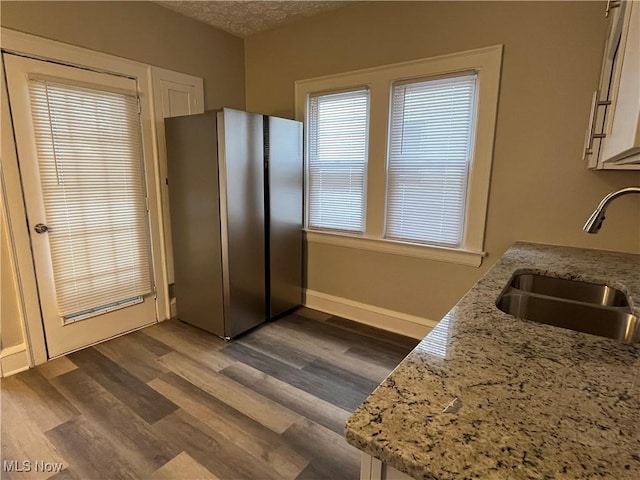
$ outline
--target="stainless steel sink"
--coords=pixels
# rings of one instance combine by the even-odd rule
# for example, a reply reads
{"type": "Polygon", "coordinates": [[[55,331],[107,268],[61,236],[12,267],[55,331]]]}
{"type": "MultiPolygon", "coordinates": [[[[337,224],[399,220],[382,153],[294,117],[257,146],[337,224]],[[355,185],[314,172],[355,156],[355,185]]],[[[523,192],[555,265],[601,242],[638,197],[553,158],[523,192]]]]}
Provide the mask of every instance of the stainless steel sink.
{"type": "Polygon", "coordinates": [[[608,286],[573,280],[569,280],[534,274],[526,274],[515,275],[496,303],[500,310],[517,317],[559,327],[615,339],[630,343],[640,342],[640,320],[632,312],[626,295],[621,291],[608,286]]]}
{"type": "Polygon", "coordinates": [[[629,304],[626,295],[620,290],[604,285],[564,279],[534,274],[521,274],[514,277],[511,286],[516,289],[527,292],[583,302],[593,304],[605,306],[627,307],[629,304]]]}

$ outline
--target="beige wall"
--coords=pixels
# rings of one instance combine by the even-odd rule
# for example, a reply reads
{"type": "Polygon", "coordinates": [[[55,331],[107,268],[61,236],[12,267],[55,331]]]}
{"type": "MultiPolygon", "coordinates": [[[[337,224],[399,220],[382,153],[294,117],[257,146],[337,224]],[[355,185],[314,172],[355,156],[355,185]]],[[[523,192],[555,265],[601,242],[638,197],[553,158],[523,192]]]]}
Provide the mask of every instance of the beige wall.
{"type": "MultiPolygon", "coordinates": [[[[246,109],[293,117],[295,80],[476,48],[501,43],[505,45],[502,82],[485,249],[490,255],[481,269],[324,245],[309,246],[308,287],[314,290],[428,318],[439,319],[515,239],[623,251],[640,251],[640,199],[624,197],[611,207],[603,231],[594,237],[580,231],[584,219],[605,193],[623,186],[640,183],[639,175],[627,172],[590,172],[583,167],[580,157],[591,92],[596,86],[606,26],[600,2],[472,2],[372,2],[334,11],[246,39],[244,54],[242,40],[148,2],[2,2],[0,22],[3,26],[205,78],[206,107],[245,107],[245,71],[246,67],[246,109]]],[[[2,331],[8,328],[3,308],[2,331]]],[[[6,298],[4,277],[2,299],[6,298]]]]}
{"type": "Polygon", "coordinates": [[[640,174],[629,172],[591,172],[580,161],[592,90],[596,89],[607,24],[599,2],[368,2],[311,18],[245,39],[246,99],[248,110],[293,117],[294,111],[294,84],[296,80],[500,44],[505,45],[485,248],[490,253],[481,269],[312,243],[308,252],[308,288],[361,302],[438,320],[515,240],[521,240],[611,250],[640,252],[640,198],[623,197],[610,208],[605,225],[598,236],[583,234],[581,225],[605,193],[627,185],[640,184],[640,174]]]}
{"type": "MultiPolygon", "coordinates": [[[[1,8],[0,24],[5,27],[79,46],[204,78],[206,108],[211,109],[226,106],[243,109],[245,104],[243,40],[178,14],[151,2],[3,2],[1,8]]],[[[2,259],[1,297],[2,347],[22,343],[21,325],[17,313],[16,294],[7,261],[9,253],[3,228],[1,251],[2,259]]]]}
{"type": "Polygon", "coordinates": [[[225,106],[244,109],[245,100],[243,40],[176,13],[152,2],[122,2],[118,1],[100,2],[11,2],[2,1],[0,24],[5,27],[118,56],[204,78],[206,108],[213,109],[225,106]]]}

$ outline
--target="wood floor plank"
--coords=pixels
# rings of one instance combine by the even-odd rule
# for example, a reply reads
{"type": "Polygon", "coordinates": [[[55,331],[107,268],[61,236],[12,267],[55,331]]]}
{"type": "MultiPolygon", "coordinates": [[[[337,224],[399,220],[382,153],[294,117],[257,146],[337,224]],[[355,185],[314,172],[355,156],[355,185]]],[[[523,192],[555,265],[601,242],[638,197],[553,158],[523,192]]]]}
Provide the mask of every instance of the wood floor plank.
{"type": "Polygon", "coordinates": [[[166,332],[177,338],[187,341],[193,347],[214,351],[224,347],[226,343],[223,339],[211,333],[179,320],[175,319],[158,323],[150,328],[142,330],[143,333],[166,332]]]}
{"type": "Polygon", "coordinates": [[[122,456],[135,471],[138,476],[146,476],[154,471],[176,456],[180,451],[168,445],[152,431],[149,425],[124,404],[79,368],[52,380],[57,389],[66,396],[101,435],[120,450],[122,456]]]}
{"type": "Polygon", "coordinates": [[[161,356],[171,352],[173,349],[165,344],[148,335],[144,334],[147,330],[152,328],[155,326],[151,326],[146,329],[134,331],[125,336],[133,340],[142,347],[149,351],[157,356],[161,356]]]}
{"type": "Polygon", "coordinates": [[[225,346],[225,342],[217,337],[209,333],[194,327],[186,328],[184,324],[176,320],[169,320],[142,330],[141,333],[151,338],[168,346],[173,351],[179,352],[183,355],[193,359],[213,370],[218,371],[229,365],[228,360],[219,355],[218,351],[225,346]]]}
{"type": "Polygon", "coordinates": [[[302,316],[309,319],[319,321],[325,321],[333,316],[327,313],[305,307],[301,307],[294,312],[297,315],[302,316]]]}
{"type": "Polygon", "coordinates": [[[267,374],[242,363],[238,363],[225,369],[221,373],[272,400],[305,417],[339,434],[343,433],[345,424],[350,413],[345,410],[267,374]]]}
{"type": "Polygon", "coordinates": [[[52,442],[81,478],[94,479],[109,478],[115,480],[133,480],[139,478],[134,470],[126,461],[116,446],[110,442],[83,417],[78,417],[54,428],[46,433],[47,438],[52,442]]]}
{"type": "Polygon", "coordinates": [[[314,321],[301,317],[292,314],[270,325],[269,333],[304,345],[308,345],[315,350],[325,350],[325,357],[330,354],[332,358],[347,354],[347,358],[356,358],[389,371],[393,370],[411,350],[396,345],[379,342],[353,332],[349,332],[326,323],[314,321]]]}
{"type": "Polygon", "coordinates": [[[369,393],[357,391],[350,386],[313,375],[299,370],[238,343],[234,343],[227,346],[222,352],[239,362],[242,362],[268,374],[293,386],[316,396],[348,411],[354,411],[364,400],[369,393]]]}
{"type": "MultiPolygon", "coordinates": [[[[56,480],[153,478],[164,479],[264,480],[358,479],[360,452],[347,444],[342,434],[349,414],[411,349],[410,341],[319,312],[301,309],[295,314],[264,325],[228,344],[210,333],[173,319],[69,355],[1,381],[0,424],[3,460],[42,459],[63,464],[64,469],[52,477],[56,480]]],[[[22,480],[46,477],[6,473],[1,478],[22,480]]]]}
{"type": "Polygon", "coordinates": [[[152,423],[175,411],[177,406],[159,394],[114,362],[93,348],[89,348],[70,354],[71,360],[116,397],[147,422],[152,423]]]}
{"type": "Polygon", "coordinates": [[[152,480],[177,480],[181,479],[198,480],[220,480],[219,478],[186,453],[182,452],[151,475],[152,480]]]}
{"type": "Polygon", "coordinates": [[[11,399],[23,409],[27,411],[30,419],[41,431],[46,431],[79,415],[79,411],[61,395],[37,369],[32,369],[2,380],[3,399],[11,399]]]}
{"type": "Polygon", "coordinates": [[[338,354],[343,354],[350,346],[337,345],[334,341],[316,337],[310,332],[292,330],[288,328],[283,324],[282,319],[268,325],[268,328],[258,329],[255,335],[267,342],[280,345],[284,347],[289,348],[301,355],[306,355],[312,359],[330,356],[338,354]]]}
{"type": "MultiPolygon", "coordinates": [[[[2,420],[0,427],[0,434],[2,446],[0,460],[4,466],[4,461],[18,461],[21,467],[23,461],[27,460],[31,461],[40,460],[45,462],[62,463],[64,468],[70,466],[65,458],[43,432],[41,428],[31,415],[29,407],[33,407],[34,403],[30,401],[26,404],[23,397],[14,394],[13,384],[20,384],[15,377],[3,378],[1,384],[2,395],[0,406],[0,416],[2,420]]],[[[21,480],[44,479],[51,475],[33,470],[29,472],[22,473],[3,471],[2,479],[17,479],[21,480]]]]}
{"type": "Polygon", "coordinates": [[[302,371],[312,374],[327,381],[337,382],[351,386],[356,391],[369,395],[380,383],[337,366],[320,358],[315,360],[301,369],[302,371]]]}
{"type": "Polygon", "coordinates": [[[269,328],[260,328],[251,334],[240,338],[236,342],[247,346],[259,352],[277,359],[295,368],[301,368],[309,364],[317,358],[317,357],[305,351],[291,349],[287,345],[277,341],[274,341],[273,336],[268,334],[269,328]]]}
{"type": "Polygon", "coordinates": [[[64,356],[49,361],[43,364],[38,366],[38,370],[45,378],[50,379],[68,372],[77,368],[77,367],[68,357],[64,356]]]}
{"type": "MultiPolygon", "coordinates": [[[[314,345],[314,349],[324,352],[324,355],[330,355],[333,353],[344,353],[353,345],[346,342],[337,342],[333,339],[320,335],[316,335],[315,332],[296,327],[292,328],[285,323],[287,317],[274,322],[269,325],[269,334],[271,335],[289,339],[300,344],[314,345]]],[[[316,321],[308,320],[309,322],[316,323],[316,321]]]]}
{"type": "Polygon", "coordinates": [[[157,324],[162,328],[176,333],[180,331],[184,338],[189,338],[196,343],[203,345],[214,345],[223,346],[227,343],[222,338],[210,332],[178,319],[162,322],[157,324]]]}
{"type": "Polygon", "coordinates": [[[306,467],[311,458],[302,456],[288,446],[279,435],[213,397],[177,375],[170,373],[158,379],[152,380],[149,385],[181,407],[186,412],[216,432],[219,436],[236,445],[252,456],[265,462],[273,471],[277,472],[280,478],[293,479],[306,467]]]}
{"type": "Polygon", "coordinates": [[[327,339],[337,344],[345,345],[348,349],[355,345],[368,349],[373,355],[378,351],[397,354],[402,359],[407,353],[407,348],[376,338],[365,336],[343,328],[338,328],[326,322],[311,321],[308,319],[293,314],[281,319],[281,324],[295,330],[311,333],[316,336],[327,339]]]}
{"type": "Polygon", "coordinates": [[[300,478],[313,478],[332,479],[359,479],[360,461],[360,451],[348,444],[343,436],[337,434],[311,421],[305,419],[291,426],[282,436],[290,442],[303,453],[310,454],[315,451],[314,459],[306,470],[302,472],[300,478]]]}
{"type": "MultiPolygon", "coordinates": [[[[149,350],[135,338],[125,335],[93,347],[114,362],[121,366],[131,374],[144,383],[167,372],[165,368],[155,360],[160,356],[149,350]]],[[[165,347],[163,355],[167,353],[172,349],[165,347]]],[[[152,340],[151,337],[145,337],[152,340]]]]}
{"type": "Polygon", "coordinates": [[[399,353],[380,350],[374,354],[369,348],[359,345],[354,345],[347,349],[344,354],[348,357],[352,357],[360,360],[365,363],[367,362],[390,371],[394,369],[403,360],[406,355],[398,354],[399,353]]]}
{"type": "Polygon", "coordinates": [[[325,362],[373,381],[379,385],[391,372],[398,364],[389,362],[385,365],[378,364],[363,358],[349,354],[349,349],[345,353],[326,357],[322,357],[325,362]]]}
{"type": "Polygon", "coordinates": [[[155,423],[152,427],[174,445],[181,448],[193,458],[221,479],[253,480],[258,478],[268,480],[276,479],[277,475],[261,461],[249,455],[242,449],[226,440],[207,426],[181,409],[155,423]]]}
{"type": "Polygon", "coordinates": [[[412,350],[421,340],[392,332],[386,331],[361,323],[350,320],[337,316],[332,316],[325,320],[326,323],[335,326],[348,330],[357,334],[399,346],[404,350],[412,350]]]}
{"type": "Polygon", "coordinates": [[[352,476],[352,472],[347,473],[342,470],[341,467],[336,466],[333,462],[327,462],[323,460],[314,459],[300,474],[295,480],[325,480],[329,479],[336,480],[354,480],[359,477],[352,476]]]}
{"type": "Polygon", "coordinates": [[[63,470],[56,474],[49,476],[47,480],[86,480],[81,476],[72,468],[64,468],[63,470]]]}
{"type": "Polygon", "coordinates": [[[232,380],[227,377],[209,369],[205,366],[177,352],[173,352],[158,359],[170,370],[219,400],[277,433],[281,433],[298,420],[300,416],[280,405],[232,380]]]}
{"type": "MultiPolygon", "coordinates": [[[[301,359],[297,366],[301,368],[319,358],[335,366],[379,383],[388,376],[392,369],[375,364],[368,360],[349,355],[342,351],[336,351],[319,343],[312,336],[292,335],[283,333],[275,329],[275,325],[268,325],[256,331],[249,336],[259,338],[263,344],[267,344],[272,346],[271,350],[259,349],[263,353],[267,353],[276,358],[281,359],[277,352],[283,351],[288,352],[289,357],[296,355],[301,359]]],[[[241,342],[254,348],[252,344],[241,342]]]]}

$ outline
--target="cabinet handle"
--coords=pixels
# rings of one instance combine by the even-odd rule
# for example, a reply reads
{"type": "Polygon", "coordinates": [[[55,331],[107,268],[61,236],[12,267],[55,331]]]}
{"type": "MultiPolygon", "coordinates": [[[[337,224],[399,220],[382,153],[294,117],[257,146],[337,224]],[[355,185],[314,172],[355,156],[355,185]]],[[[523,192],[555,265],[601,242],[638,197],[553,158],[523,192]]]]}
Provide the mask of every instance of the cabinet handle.
{"type": "Polygon", "coordinates": [[[611,9],[620,7],[621,5],[621,1],[619,0],[607,0],[607,2],[605,12],[605,17],[608,18],[611,11],[611,9]]]}
{"type": "Polygon", "coordinates": [[[593,140],[597,138],[601,139],[606,137],[606,134],[602,132],[598,133],[595,132],[597,115],[597,108],[601,106],[607,106],[611,104],[611,102],[607,100],[603,101],[598,101],[600,91],[596,90],[593,95],[589,121],[589,125],[587,131],[587,137],[585,143],[585,150],[584,154],[585,156],[593,154],[593,140]]]}

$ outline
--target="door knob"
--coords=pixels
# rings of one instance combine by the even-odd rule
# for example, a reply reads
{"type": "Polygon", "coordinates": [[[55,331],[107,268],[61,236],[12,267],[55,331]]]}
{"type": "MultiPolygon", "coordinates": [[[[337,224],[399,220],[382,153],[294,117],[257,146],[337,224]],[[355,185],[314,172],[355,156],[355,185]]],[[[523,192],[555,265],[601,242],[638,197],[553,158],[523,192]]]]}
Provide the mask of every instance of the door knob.
{"type": "Polygon", "coordinates": [[[34,229],[36,233],[40,234],[45,233],[48,231],[48,227],[45,225],[41,223],[39,223],[35,225],[34,229]]]}

